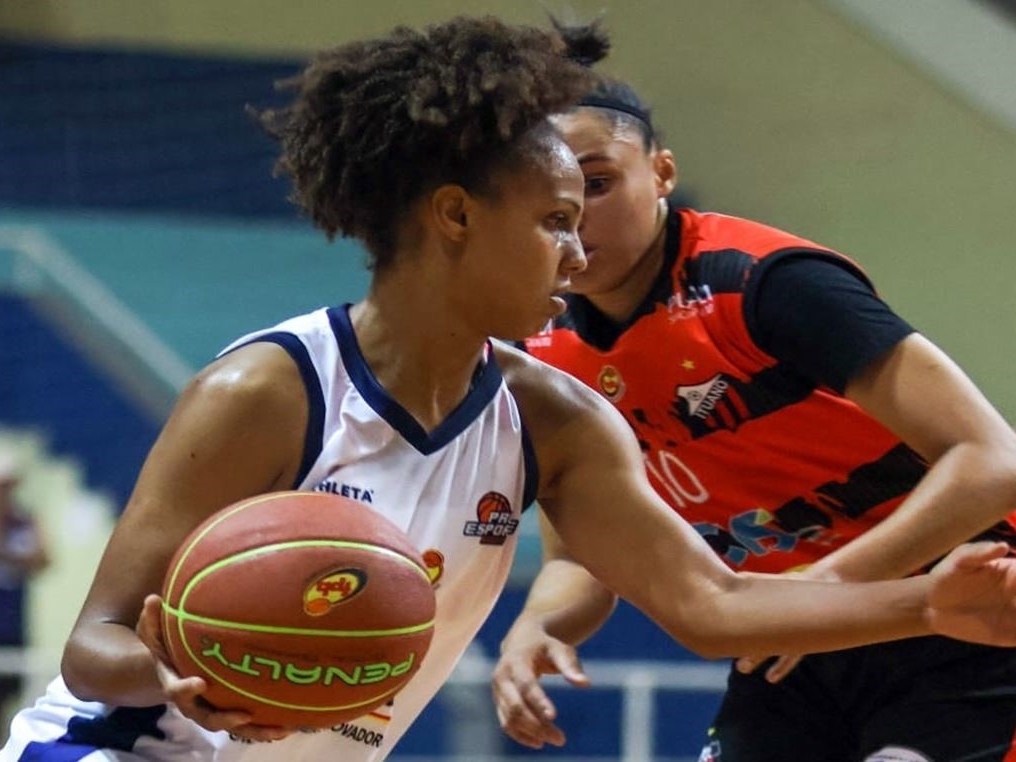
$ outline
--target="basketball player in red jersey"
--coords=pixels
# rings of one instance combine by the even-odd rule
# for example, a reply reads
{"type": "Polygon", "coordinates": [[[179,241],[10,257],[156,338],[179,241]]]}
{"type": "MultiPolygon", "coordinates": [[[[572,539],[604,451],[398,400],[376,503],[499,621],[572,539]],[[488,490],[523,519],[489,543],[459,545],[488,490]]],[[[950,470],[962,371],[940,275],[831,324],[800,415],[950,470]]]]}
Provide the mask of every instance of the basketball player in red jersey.
{"type": "MultiPolygon", "coordinates": [[[[819,244],[755,222],[667,206],[677,175],[672,154],[659,144],[648,110],[631,87],[603,77],[579,107],[556,121],[586,175],[585,204],[580,232],[589,267],[573,277],[568,312],[525,342],[529,353],[580,378],[620,410],[639,439],[649,479],[662,498],[697,529],[720,558],[736,571],[793,572],[814,580],[866,580],[907,576],[974,536],[1012,541],[1016,486],[1016,435],[955,364],[883,303],[858,265],[819,244]]],[[[731,672],[727,694],[701,758],[705,762],[1016,760],[1016,652],[931,637],[799,658],[746,654],[731,672]]],[[[587,682],[572,648],[608,617],[614,596],[569,560],[550,528],[546,528],[545,565],[503,646],[493,685],[501,724],[517,741],[534,747],[565,742],[538,675],[558,671],[577,684],[587,682]]],[[[574,56],[590,64],[606,53],[608,41],[596,25],[567,31],[574,56]]]]}

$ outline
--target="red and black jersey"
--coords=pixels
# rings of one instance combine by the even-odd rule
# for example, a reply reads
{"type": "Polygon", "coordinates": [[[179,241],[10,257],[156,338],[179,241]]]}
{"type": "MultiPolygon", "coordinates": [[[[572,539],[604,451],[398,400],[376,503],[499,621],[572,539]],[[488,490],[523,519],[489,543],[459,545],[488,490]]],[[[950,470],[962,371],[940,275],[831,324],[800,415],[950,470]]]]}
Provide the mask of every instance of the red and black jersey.
{"type": "MultiPolygon", "coordinates": [[[[928,464],[898,438],[840,394],[762,350],[753,338],[753,312],[744,310],[765,270],[783,259],[802,256],[832,260],[869,284],[858,268],[841,255],[783,231],[743,219],[682,209],[672,213],[667,241],[665,268],[647,299],[625,327],[612,326],[584,297],[569,296],[569,311],[524,344],[529,353],[581,379],[613,403],[633,428],[641,445],[649,478],[660,495],[692,524],[728,564],[737,569],[778,572],[810,563],[872,527],[893,510],[925,474],[928,464]]],[[[829,336],[828,342],[847,341],[849,337],[829,336]]]]}

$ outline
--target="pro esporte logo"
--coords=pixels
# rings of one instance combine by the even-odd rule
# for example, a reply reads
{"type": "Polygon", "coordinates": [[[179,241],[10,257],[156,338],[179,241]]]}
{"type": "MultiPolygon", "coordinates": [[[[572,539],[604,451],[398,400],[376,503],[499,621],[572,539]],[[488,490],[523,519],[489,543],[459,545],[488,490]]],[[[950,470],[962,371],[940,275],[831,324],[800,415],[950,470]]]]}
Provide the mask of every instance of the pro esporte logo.
{"type": "Polygon", "coordinates": [[[507,497],[497,491],[490,491],[483,495],[478,502],[476,508],[478,521],[466,521],[462,532],[466,536],[480,538],[480,544],[493,545],[503,545],[507,538],[516,531],[519,523],[518,519],[513,518],[511,504],[507,497]]]}

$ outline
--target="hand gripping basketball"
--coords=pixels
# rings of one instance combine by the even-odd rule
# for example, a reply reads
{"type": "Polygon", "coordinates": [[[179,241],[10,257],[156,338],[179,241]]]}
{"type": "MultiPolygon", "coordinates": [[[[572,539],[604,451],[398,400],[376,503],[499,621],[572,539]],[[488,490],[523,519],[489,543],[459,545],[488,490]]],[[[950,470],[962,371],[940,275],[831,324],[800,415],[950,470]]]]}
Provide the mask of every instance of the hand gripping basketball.
{"type": "Polygon", "coordinates": [[[163,591],[163,631],[170,661],[181,676],[200,676],[209,686],[203,697],[219,709],[241,709],[250,713],[254,724],[286,727],[325,728],[368,713],[394,696],[416,673],[431,641],[436,602],[420,553],[399,528],[364,504],[328,493],[278,492],[250,498],[222,509],[197,527],[180,546],[167,571],[163,591]]]}

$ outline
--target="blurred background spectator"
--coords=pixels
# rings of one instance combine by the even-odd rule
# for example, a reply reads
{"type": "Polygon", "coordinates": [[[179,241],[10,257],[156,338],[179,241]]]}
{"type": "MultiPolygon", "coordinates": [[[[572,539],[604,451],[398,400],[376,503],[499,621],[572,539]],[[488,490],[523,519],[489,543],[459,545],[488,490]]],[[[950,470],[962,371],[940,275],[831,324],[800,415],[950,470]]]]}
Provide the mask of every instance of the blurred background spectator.
{"type": "MultiPolygon", "coordinates": [[[[20,466],[14,453],[0,448],[0,648],[23,647],[26,641],[26,591],[28,579],[48,565],[49,557],[42,530],[37,519],[20,505],[15,494],[20,478],[20,466]]],[[[23,682],[20,674],[0,674],[0,739],[5,737],[13,702],[20,698],[23,682]]]]}

